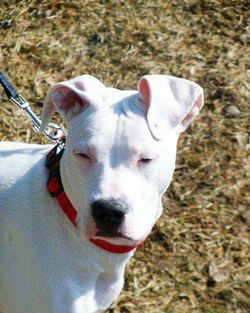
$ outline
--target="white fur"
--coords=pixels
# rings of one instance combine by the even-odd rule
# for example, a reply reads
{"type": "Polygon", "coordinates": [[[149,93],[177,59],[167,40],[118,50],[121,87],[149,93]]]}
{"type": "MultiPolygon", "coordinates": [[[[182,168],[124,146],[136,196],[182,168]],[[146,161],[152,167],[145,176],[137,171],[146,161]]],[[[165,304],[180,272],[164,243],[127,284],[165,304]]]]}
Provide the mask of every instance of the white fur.
{"type": "MultiPolygon", "coordinates": [[[[144,91],[121,91],[106,87],[91,76],[82,76],[72,81],[54,86],[47,96],[44,108],[44,123],[47,124],[55,108],[59,111],[67,123],[68,132],[66,146],[60,165],[62,180],[66,193],[78,212],[79,219],[77,229],[73,226],[55,200],[49,194],[46,187],[46,182],[48,174],[44,164],[46,155],[53,146],[31,145],[5,142],[0,145],[0,276],[0,313],[90,313],[102,311],[110,305],[113,300],[117,298],[122,288],[124,269],[133,252],[122,254],[109,253],[93,245],[88,239],[96,237],[96,226],[91,214],[90,206],[93,201],[100,199],[118,198],[122,200],[130,207],[120,231],[131,239],[117,238],[105,238],[111,243],[126,245],[132,245],[145,238],[162,212],[161,198],[170,183],[175,165],[176,147],[179,134],[178,125],[168,129],[167,133],[161,134],[161,141],[152,134],[147,117],[148,110],[142,101],[144,91]],[[77,97],[78,103],[63,103],[63,96],[73,92],[77,97]],[[91,154],[91,160],[79,157],[77,153],[91,154]],[[59,97],[51,97],[58,88],[61,93],[59,97]],[[146,158],[153,159],[148,164],[139,161],[146,158]]],[[[180,120],[188,119],[187,114],[193,108],[194,102],[189,104],[190,110],[183,109],[184,114],[180,120]]],[[[155,93],[161,93],[154,80],[155,93]]]]}

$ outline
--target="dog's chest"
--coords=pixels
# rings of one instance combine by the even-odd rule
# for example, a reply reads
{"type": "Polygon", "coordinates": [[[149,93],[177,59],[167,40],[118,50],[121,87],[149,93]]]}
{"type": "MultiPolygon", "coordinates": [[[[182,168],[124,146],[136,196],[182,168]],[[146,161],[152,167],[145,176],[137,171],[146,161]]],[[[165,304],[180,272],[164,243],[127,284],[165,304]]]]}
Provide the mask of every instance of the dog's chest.
{"type": "Polygon", "coordinates": [[[93,257],[85,254],[83,245],[82,249],[70,239],[70,235],[67,231],[58,233],[59,229],[55,229],[53,236],[47,236],[47,231],[46,227],[36,229],[36,233],[32,226],[22,229],[14,222],[4,233],[4,239],[1,246],[1,262],[0,269],[2,274],[0,286],[1,296],[0,303],[3,303],[3,309],[7,308],[6,312],[10,313],[14,312],[27,313],[41,312],[52,313],[92,313],[108,306],[118,295],[122,287],[122,278],[108,275],[102,267],[93,257]],[[12,302],[13,293],[9,299],[9,289],[15,292],[15,303],[12,302]]]}

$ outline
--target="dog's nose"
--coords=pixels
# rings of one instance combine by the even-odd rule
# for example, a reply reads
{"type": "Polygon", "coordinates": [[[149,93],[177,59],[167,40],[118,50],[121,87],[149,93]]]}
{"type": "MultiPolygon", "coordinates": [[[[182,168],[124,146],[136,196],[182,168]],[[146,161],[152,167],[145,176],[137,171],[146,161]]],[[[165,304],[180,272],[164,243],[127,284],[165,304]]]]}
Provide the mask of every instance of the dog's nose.
{"type": "Polygon", "coordinates": [[[100,200],[93,202],[91,206],[92,210],[92,215],[96,223],[96,227],[102,232],[106,234],[114,235],[118,230],[124,220],[125,216],[128,211],[127,205],[122,202],[122,201],[114,199],[102,199],[104,200],[100,200]]]}

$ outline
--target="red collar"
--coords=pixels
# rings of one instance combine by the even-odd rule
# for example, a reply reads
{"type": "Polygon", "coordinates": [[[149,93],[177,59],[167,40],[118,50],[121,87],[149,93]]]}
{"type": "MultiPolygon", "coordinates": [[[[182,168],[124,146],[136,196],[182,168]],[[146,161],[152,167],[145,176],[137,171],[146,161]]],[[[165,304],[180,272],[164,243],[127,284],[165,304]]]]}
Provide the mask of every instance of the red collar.
{"type": "MultiPolygon", "coordinates": [[[[46,166],[49,171],[49,177],[47,183],[48,190],[52,197],[56,198],[60,206],[66,215],[76,228],[77,226],[77,212],[70,201],[65,192],[63,186],[61,179],[60,170],[60,160],[64,151],[65,137],[62,143],[55,146],[48,154],[46,158],[46,166]]],[[[113,244],[104,240],[98,239],[90,239],[91,242],[100,248],[112,253],[119,253],[117,254],[127,253],[135,249],[144,242],[142,240],[136,244],[132,246],[118,245],[113,244]]]]}

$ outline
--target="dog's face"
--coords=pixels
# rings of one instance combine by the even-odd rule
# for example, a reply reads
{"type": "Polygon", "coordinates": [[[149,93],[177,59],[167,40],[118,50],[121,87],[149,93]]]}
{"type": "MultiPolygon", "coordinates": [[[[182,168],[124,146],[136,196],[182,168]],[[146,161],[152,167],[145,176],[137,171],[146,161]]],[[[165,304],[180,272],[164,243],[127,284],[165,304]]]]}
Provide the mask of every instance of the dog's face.
{"type": "Polygon", "coordinates": [[[143,112],[138,108],[133,113],[128,104],[138,101],[138,95],[126,96],[112,106],[96,107],[90,106],[69,122],[68,127],[67,146],[65,155],[67,159],[65,171],[70,183],[71,194],[76,194],[72,197],[78,199],[77,205],[79,218],[78,223],[79,229],[89,237],[108,237],[113,241],[125,242],[129,240],[133,242],[143,239],[150,230],[161,213],[161,197],[169,184],[174,170],[176,150],[177,134],[171,131],[162,141],[154,139],[148,127],[143,112]]]}
{"type": "Polygon", "coordinates": [[[142,77],[139,82],[138,91],[123,91],[105,87],[101,82],[90,76],[82,76],[68,82],[54,85],[46,97],[43,116],[45,126],[48,121],[54,109],[58,110],[67,122],[68,130],[66,148],[61,166],[62,178],[65,190],[78,212],[78,227],[85,238],[92,239],[102,239],[117,244],[133,245],[145,238],[162,212],[161,197],[169,185],[175,168],[176,146],[179,135],[197,114],[202,105],[202,89],[192,82],[169,76],[155,75],[142,77]]]}

